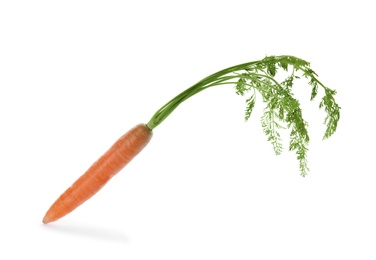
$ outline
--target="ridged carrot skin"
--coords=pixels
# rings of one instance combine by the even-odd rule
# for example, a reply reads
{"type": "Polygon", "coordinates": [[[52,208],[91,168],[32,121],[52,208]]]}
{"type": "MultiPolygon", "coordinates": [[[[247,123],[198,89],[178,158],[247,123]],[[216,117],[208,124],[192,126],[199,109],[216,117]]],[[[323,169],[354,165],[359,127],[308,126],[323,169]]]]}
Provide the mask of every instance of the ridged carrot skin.
{"type": "Polygon", "coordinates": [[[112,145],[108,151],[104,154],[78,179],[57,199],[47,212],[43,219],[43,223],[46,224],[57,220],[71,212],[95,194],[116,174],[124,167],[148,144],[152,137],[152,131],[144,124],[139,124],[122,136],[112,145]]]}

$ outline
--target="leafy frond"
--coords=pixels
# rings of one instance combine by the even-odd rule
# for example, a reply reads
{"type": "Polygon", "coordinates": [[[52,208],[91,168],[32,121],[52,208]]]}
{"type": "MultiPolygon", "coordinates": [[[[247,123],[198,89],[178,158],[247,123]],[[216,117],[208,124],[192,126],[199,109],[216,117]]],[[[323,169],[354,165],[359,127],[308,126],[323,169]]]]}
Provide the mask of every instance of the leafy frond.
{"type": "Polygon", "coordinates": [[[333,135],[337,128],[338,122],[340,118],[340,108],[338,104],[336,102],[333,96],[336,94],[336,91],[325,88],[325,95],[319,105],[319,108],[325,107],[324,108],[327,114],[324,120],[324,123],[327,127],[323,139],[326,139],[333,135]]]}
{"type": "Polygon", "coordinates": [[[277,129],[279,128],[275,120],[275,113],[272,108],[271,108],[268,104],[264,110],[264,114],[261,118],[261,124],[264,132],[267,137],[267,141],[271,142],[272,145],[276,155],[278,155],[282,153],[283,147],[281,141],[282,141],[280,135],[280,134],[277,129]]]}
{"type": "Polygon", "coordinates": [[[255,99],[256,97],[254,92],[247,100],[246,98],[246,102],[245,119],[247,121],[249,119],[252,113],[253,109],[255,105],[255,99]]]}
{"type": "Polygon", "coordinates": [[[247,91],[246,86],[246,82],[245,78],[240,76],[238,81],[235,87],[236,89],[236,94],[241,95],[243,96],[246,91],[247,91]]]}
{"type": "MultiPolygon", "coordinates": [[[[291,130],[289,148],[290,151],[295,151],[300,170],[302,176],[306,176],[309,170],[307,160],[309,137],[307,129],[308,125],[303,118],[299,102],[293,96],[292,90],[295,80],[302,78],[295,73],[300,72],[302,77],[308,80],[308,84],[312,87],[310,101],[314,100],[318,93],[319,86],[325,89],[325,94],[320,103],[319,107],[324,109],[327,114],[323,123],[327,126],[323,139],[329,138],[336,130],[340,115],[340,108],[335,101],[334,96],[336,92],[324,86],[321,82],[317,80],[317,73],[310,68],[310,63],[301,59],[291,56],[267,56],[262,60],[244,68],[244,72],[239,76],[239,80],[236,85],[236,94],[245,95],[249,90],[257,91],[260,93],[266,105],[261,118],[261,124],[268,141],[272,144],[274,150],[277,155],[282,152],[282,142],[279,129],[287,128],[291,130]],[[290,73],[283,81],[279,82],[274,78],[280,68],[287,73],[290,67],[292,68],[290,73]]],[[[255,104],[255,92],[250,97],[246,99],[245,120],[249,119],[255,104]]]]}

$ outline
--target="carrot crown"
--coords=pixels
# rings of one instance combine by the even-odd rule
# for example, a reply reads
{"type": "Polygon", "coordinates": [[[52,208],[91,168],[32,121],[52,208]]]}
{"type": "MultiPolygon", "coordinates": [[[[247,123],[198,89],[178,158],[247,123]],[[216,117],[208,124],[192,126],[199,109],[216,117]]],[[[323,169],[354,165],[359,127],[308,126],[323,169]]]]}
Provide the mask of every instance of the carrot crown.
{"type": "Polygon", "coordinates": [[[282,151],[281,138],[279,132],[280,129],[290,129],[290,137],[289,150],[296,152],[297,159],[299,162],[300,173],[304,178],[309,170],[307,162],[307,155],[309,139],[307,128],[307,122],[303,119],[299,101],[293,97],[292,89],[294,81],[303,77],[308,79],[308,84],[312,87],[311,92],[310,101],[314,100],[318,93],[319,86],[324,90],[324,94],[318,108],[323,108],[327,114],[324,120],[326,127],[323,139],[327,139],[336,131],[338,122],[340,118],[340,108],[333,97],[337,92],[325,86],[317,79],[318,75],[310,68],[310,63],[306,61],[293,56],[268,56],[261,60],[246,63],[227,68],[217,72],[201,80],[172,99],[163,106],[155,113],[146,125],[152,130],[165,120],[180,104],[189,98],[205,89],[210,87],[228,84],[235,86],[236,94],[246,97],[245,121],[249,119],[255,104],[257,91],[262,97],[262,99],[266,105],[261,118],[261,124],[268,141],[270,141],[276,154],[279,155],[282,151]],[[290,73],[282,82],[275,79],[278,69],[282,69],[290,73]]]}

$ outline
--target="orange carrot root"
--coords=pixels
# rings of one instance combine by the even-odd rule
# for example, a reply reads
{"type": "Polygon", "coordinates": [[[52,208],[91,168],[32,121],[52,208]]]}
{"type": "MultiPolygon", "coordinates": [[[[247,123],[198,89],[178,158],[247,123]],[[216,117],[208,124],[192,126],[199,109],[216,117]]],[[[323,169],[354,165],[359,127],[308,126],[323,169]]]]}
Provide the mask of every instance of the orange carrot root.
{"type": "Polygon", "coordinates": [[[43,223],[46,224],[57,220],[71,212],[95,194],[116,174],[124,167],[148,144],[152,137],[152,131],[144,124],[139,124],[120,137],[110,148],[107,152],[100,157],[89,169],[66,190],[53,204],[47,212],[43,219],[43,223]]]}

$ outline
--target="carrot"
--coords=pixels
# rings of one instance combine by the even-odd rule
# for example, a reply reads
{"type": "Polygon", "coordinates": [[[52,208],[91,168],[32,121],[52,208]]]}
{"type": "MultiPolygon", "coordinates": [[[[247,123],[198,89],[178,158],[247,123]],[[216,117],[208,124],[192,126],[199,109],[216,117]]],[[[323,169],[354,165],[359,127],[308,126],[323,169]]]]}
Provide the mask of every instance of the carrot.
{"type": "Polygon", "coordinates": [[[299,101],[294,96],[292,92],[293,83],[300,78],[307,78],[308,84],[312,87],[310,101],[314,100],[318,93],[319,88],[325,92],[318,108],[324,108],[326,115],[324,122],[326,128],[323,139],[327,139],[336,131],[338,122],[340,118],[340,108],[334,98],[336,91],[325,86],[318,80],[317,75],[310,67],[310,63],[297,57],[284,55],[282,56],[268,56],[263,59],[237,65],[224,69],[212,74],[193,85],[176,96],[156,111],[147,124],[140,124],[121,137],[100,159],[91,166],[85,174],[81,177],[64,193],[58,199],[50,208],[43,220],[44,223],[52,222],[66,215],[92,196],[113,176],[118,172],[142,150],[152,137],[152,131],[159,125],[184,101],[210,87],[218,86],[233,85],[237,94],[241,96],[247,96],[246,101],[245,118],[246,122],[250,117],[256,102],[257,95],[261,95],[261,100],[266,103],[261,120],[262,129],[271,143],[277,156],[282,152],[280,129],[291,129],[290,136],[289,151],[295,151],[299,165],[301,176],[306,176],[308,171],[307,154],[309,140],[307,122],[303,119],[299,101]],[[284,81],[278,81],[275,77],[279,69],[288,74],[284,81]]]}
{"type": "Polygon", "coordinates": [[[56,200],[47,212],[43,219],[43,223],[46,224],[57,220],[71,212],[95,194],[116,174],[134,158],[149,142],[152,136],[152,131],[144,124],[139,124],[130,130],[116,141],[107,152],[100,157],[95,163],[56,200]]]}

